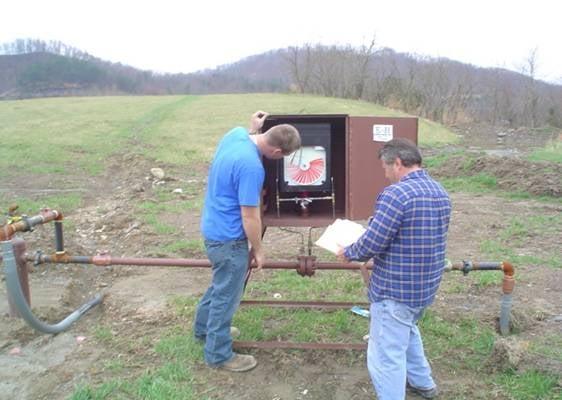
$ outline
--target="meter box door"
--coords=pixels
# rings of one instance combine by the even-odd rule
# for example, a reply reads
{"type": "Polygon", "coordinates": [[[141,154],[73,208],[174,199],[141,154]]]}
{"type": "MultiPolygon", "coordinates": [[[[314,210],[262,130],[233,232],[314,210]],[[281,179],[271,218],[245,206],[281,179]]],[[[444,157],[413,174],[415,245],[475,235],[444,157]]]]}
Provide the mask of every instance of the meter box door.
{"type": "Polygon", "coordinates": [[[346,157],[347,161],[346,182],[346,192],[347,196],[346,207],[346,217],[352,220],[361,220],[369,218],[373,213],[376,197],[390,183],[385,177],[384,170],[378,157],[378,152],[386,142],[394,138],[407,138],[417,144],[418,119],[414,117],[360,117],[350,116],[348,119],[346,141],[346,157]]]}

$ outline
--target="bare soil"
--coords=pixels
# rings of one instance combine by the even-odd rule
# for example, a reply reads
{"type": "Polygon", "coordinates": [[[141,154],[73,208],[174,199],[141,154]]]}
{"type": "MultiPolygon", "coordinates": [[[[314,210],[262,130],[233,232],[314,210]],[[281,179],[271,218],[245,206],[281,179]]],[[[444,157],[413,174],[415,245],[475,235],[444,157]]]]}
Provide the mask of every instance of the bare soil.
{"type": "MultiPolygon", "coordinates": [[[[5,286],[0,284],[0,399],[67,399],[79,383],[89,382],[98,384],[113,377],[104,360],[117,356],[123,359],[127,375],[134,379],[151,366],[154,345],[177,320],[168,301],[174,296],[200,296],[210,280],[209,270],[196,268],[108,267],[73,265],[43,265],[31,268],[30,282],[34,312],[41,318],[53,322],[59,320],[99,291],[106,294],[103,304],[90,312],[67,331],[57,335],[45,335],[35,332],[19,319],[9,318],[5,286]],[[98,327],[107,327],[115,337],[146,338],[142,346],[114,355],[115,348],[104,342],[98,327]],[[143,362],[137,365],[132,363],[141,353],[143,362]]],[[[162,256],[157,249],[174,238],[156,234],[136,213],[134,203],[148,199],[156,200],[153,187],[165,187],[171,191],[181,183],[181,171],[172,171],[164,181],[156,181],[150,174],[151,162],[134,155],[124,155],[108,160],[107,174],[97,178],[69,177],[64,187],[84,188],[86,195],[85,206],[65,216],[74,228],[65,232],[65,245],[70,254],[92,255],[106,250],[115,256],[162,256]]],[[[374,399],[374,395],[365,365],[365,356],[362,352],[328,351],[254,350],[260,365],[253,371],[244,375],[206,369],[202,364],[194,384],[198,391],[214,398],[269,400],[294,399],[374,399]]],[[[555,217],[562,212],[560,203],[529,200],[514,201],[495,196],[457,193],[452,195],[454,208],[447,256],[452,260],[482,260],[480,244],[483,239],[495,239],[510,219],[537,214],[555,217]]],[[[562,269],[541,265],[517,265],[513,309],[517,332],[512,338],[522,349],[536,338],[562,334],[562,269]]],[[[473,276],[452,272],[447,274],[433,309],[436,314],[453,321],[462,316],[472,316],[494,328],[497,323],[501,290],[498,285],[480,287],[473,276]]],[[[483,155],[472,168],[497,175],[502,188],[561,197],[560,179],[562,172],[560,165],[550,164],[546,173],[544,164],[529,163],[518,158],[491,158],[483,155]]],[[[465,398],[488,399],[492,396],[479,385],[478,377],[443,367],[438,359],[431,360],[444,399],[465,398]]],[[[562,227],[557,225],[553,233],[528,237],[516,248],[518,256],[559,252],[562,241],[562,227]]],[[[265,238],[272,259],[293,259],[300,244],[300,237],[285,231],[269,229],[265,238]]],[[[186,238],[198,238],[199,213],[194,211],[174,215],[162,214],[163,220],[180,228],[186,238]]],[[[47,225],[23,236],[27,241],[29,254],[41,248],[47,253],[53,250],[53,226],[47,225]]],[[[523,349],[519,369],[536,368],[562,374],[562,363],[547,361],[523,349]]],[[[9,181],[4,185],[25,196],[45,185],[31,178],[25,187],[9,181]]],[[[460,158],[454,163],[434,172],[439,176],[466,175],[460,158]]],[[[203,254],[195,250],[180,254],[188,258],[203,258],[203,254]]],[[[499,351],[489,360],[492,365],[504,362],[499,351]]],[[[181,194],[177,201],[186,200],[189,195],[181,194]]],[[[201,186],[203,181],[191,183],[201,186]]],[[[201,180],[205,169],[202,165],[201,180]]]]}

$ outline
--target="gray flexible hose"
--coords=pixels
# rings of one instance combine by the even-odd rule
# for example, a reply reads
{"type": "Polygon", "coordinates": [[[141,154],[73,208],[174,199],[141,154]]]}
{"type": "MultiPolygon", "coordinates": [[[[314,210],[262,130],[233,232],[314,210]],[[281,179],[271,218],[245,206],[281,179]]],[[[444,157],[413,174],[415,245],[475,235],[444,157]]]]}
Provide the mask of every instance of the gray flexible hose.
{"type": "Polygon", "coordinates": [[[9,241],[2,241],[3,259],[5,266],[5,273],[7,289],[8,293],[21,317],[33,328],[40,332],[53,334],[61,332],[65,330],[83,315],[103,300],[102,294],[97,294],[90,300],[74,311],[64,319],[55,325],[51,325],[41,321],[35,317],[26,301],[25,297],[21,288],[12,243],[9,241]]]}
{"type": "Polygon", "coordinates": [[[499,320],[500,328],[500,332],[503,336],[510,334],[510,318],[512,303],[512,294],[511,293],[507,294],[503,294],[501,301],[500,322],[499,320]]]}

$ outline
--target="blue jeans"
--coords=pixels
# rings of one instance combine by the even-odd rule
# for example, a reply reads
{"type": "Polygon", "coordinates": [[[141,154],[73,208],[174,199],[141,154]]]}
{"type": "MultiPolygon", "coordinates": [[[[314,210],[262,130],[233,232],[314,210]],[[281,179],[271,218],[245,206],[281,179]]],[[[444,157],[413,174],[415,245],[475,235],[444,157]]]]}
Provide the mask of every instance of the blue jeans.
{"type": "Polygon", "coordinates": [[[372,303],[370,307],[370,332],[367,355],[367,365],[377,396],[377,400],[400,400],[405,398],[406,378],[412,386],[422,389],[430,389],[436,386],[431,375],[431,369],[425,356],[420,333],[416,323],[423,314],[424,308],[412,308],[392,300],[384,300],[379,302],[372,303]]]}
{"type": "Polygon", "coordinates": [[[247,239],[223,242],[205,240],[205,245],[208,257],[212,265],[212,282],[198,304],[194,324],[194,334],[196,338],[205,340],[204,352],[205,360],[210,366],[218,366],[229,360],[233,356],[230,330],[232,318],[240,303],[243,291],[244,282],[249,260],[249,252],[247,239]]]}

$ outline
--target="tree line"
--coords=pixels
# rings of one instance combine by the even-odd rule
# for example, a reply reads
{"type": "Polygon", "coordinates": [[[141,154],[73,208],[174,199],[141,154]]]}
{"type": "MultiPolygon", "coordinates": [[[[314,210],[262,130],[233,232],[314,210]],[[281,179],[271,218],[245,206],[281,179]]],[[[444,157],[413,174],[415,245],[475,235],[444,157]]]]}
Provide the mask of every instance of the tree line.
{"type": "Polygon", "coordinates": [[[537,79],[537,50],[532,50],[525,62],[523,70],[519,73],[497,68],[481,68],[443,58],[432,58],[409,54],[401,54],[386,48],[377,48],[374,41],[357,49],[350,46],[305,45],[288,49],[285,55],[295,91],[320,95],[358,99],[369,101],[417,115],[448,125],[470,122],[485,122],[496,125],[536,127],[546,125],[562,127],[562,86],[548,84],[537,79]]]}
{"type": "Polygon", "coordinates": [[[537,79],[538,62],[537,51],[531,51],[519,73],[498,68],[480,68],[444,58],[434,58],[396,52],[391,49],[377,47],[375,39],[360,47],[344,46],[306,45],[271,51],[214,69],[187,74],[159,74],[101,60],[83,51],[56,41],[47,42],[33,39],[20,39],[0,46],[0,53],[21,57],[15,65],[0,61],[0,96],[15,84],[19,98],[49,95],[147,94],[187,94],[266,92],[292,92],[364,100],[417,115],[448,125],[479,122],[512,127],[524,126],[533,127],[548,125],[562,128],[562,86],[547,83],[537,79]]]}

